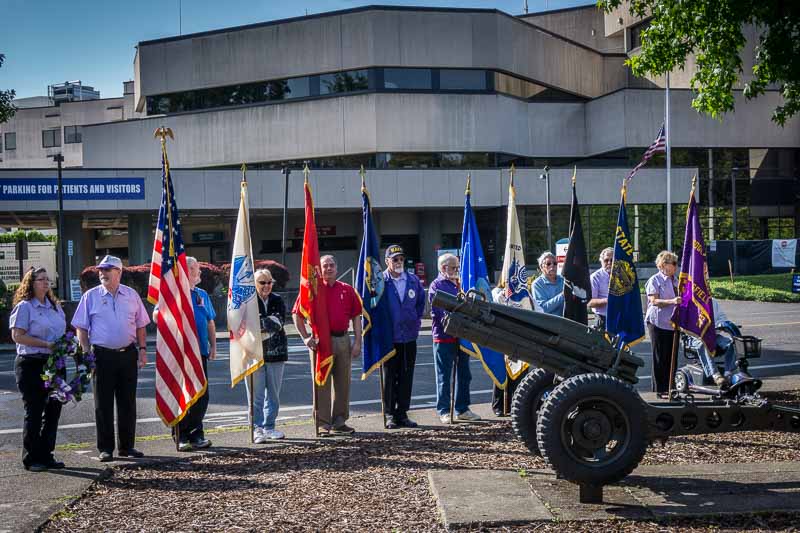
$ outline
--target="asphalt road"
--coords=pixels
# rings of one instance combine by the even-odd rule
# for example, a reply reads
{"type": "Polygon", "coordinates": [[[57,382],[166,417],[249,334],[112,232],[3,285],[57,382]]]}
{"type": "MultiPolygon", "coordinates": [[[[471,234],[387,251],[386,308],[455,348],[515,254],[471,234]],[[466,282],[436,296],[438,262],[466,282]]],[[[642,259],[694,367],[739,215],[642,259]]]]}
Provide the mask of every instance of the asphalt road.
{"type": "MultiPolygon", "coordinates": [[[[762,359],[751,361],[751,372],[760,378],[800,373],[800,304],[768,304],[748,302],[723,302],[722,306],[731,320],[742,325],[743,333],[764,338],[762,359]]],[[[228,343],[221,340],[218,344],[218,359],[209,363],[210,387],[210,404],[205,427],[212,428],[246,425],[247,400],[243,384],[230,388],[228,343]]],[[[290,359],[286,366],[281,394],[281,408],[279,421],[310,417],[311,410],[311,385],[307,352],[298,337],[290,338],[290,359]]],[[[21,445],[22,403],[14,381],[13,353],[0,353],[0,451],[18,450],[21,445]]],[[[93,396],[89,392],[80,403],[66,405],[62,411],[58,435],[58,444],[95,442],[93,396]]],[[[435,376],[430,332],[422,332],[418,342],[418,352],[413,391],[412,408],[431,409],[435,401],[435,376]]],[[[167,430],[155,413],[154,402],[155,368],[152,362],[139,372],[137,436],[164,434],[167,430]]],[[[352,362],[351,415],[380,412],[379,380],[377,372],[361,382],[361,359],[352,362]]],[[[473,380],[471,387],[473,403],[489,402],[491,394],[491,383],[478,360],[471,360],[473,380]]],[[[650,344],[643,342],[633,349],[647,362],[639,374],[641,390],[650,390],[650,344]]]]}

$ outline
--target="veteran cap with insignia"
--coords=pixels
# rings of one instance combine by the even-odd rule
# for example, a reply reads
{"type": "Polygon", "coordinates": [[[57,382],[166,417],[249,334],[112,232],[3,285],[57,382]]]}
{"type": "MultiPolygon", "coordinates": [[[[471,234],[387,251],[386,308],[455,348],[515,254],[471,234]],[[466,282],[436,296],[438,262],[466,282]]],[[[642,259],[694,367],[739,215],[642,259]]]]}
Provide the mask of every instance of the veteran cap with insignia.
{"type": "Polygon", "coordinates": [[[397,256],[406,256],[401,246],[397,245],[390,245],[386,250],[385,255],[385,259],[389,259],[393,258],[397,256]]]}

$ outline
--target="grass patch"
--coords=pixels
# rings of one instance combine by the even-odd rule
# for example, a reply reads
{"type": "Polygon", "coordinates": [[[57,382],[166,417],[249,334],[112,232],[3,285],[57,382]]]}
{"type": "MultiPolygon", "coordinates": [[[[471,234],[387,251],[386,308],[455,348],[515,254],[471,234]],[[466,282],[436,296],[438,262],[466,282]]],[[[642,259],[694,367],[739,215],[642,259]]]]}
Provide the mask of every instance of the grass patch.
{"type": "Polygon", "coordinates": [[[729,277],[711,278],[710,283],[713,296],[720,299],[755,301],[762,302],[800,302],[800,294],[791,292],[792,277],[790,273],[760,275],[748,276],[735,276],[733,284],[729,277]]]}

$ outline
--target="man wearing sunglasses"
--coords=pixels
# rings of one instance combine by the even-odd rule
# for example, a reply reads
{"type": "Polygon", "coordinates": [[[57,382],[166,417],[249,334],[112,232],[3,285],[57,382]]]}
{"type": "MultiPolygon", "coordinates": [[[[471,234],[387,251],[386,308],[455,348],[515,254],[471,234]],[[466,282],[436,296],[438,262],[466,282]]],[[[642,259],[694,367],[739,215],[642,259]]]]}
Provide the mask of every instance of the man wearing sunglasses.
{"type": "Polygon", "coordinates": [[[593,308],[596,318],[596,327],[602,331],[605,331],[606,315],[607,310],[610,276],[613,260],[614,249],[609,247],[601,251],[599,258],[602,267],[590,276],[593,298],[588,302],[588,307],[593,308]]]}
{"type": "Polygon", "coordinates": [[[564,281],[563,277],[557,273],[557,260],[555,255],[546,250],[539,258],[538,262],[541,275],[533,282],[534,301],[545,313],[559,316],[563,316],[564,304],[564,297],[563,293],[564,281]]]}
{"type": "Polygon", "coordinates": [[[386,429],[395,429],[399,427],[415,428],[418,424],[408,418],[407,412],[410,407],[411,395],[417,348],[416,344],[425,307],[424,290],[418,277],[404,270],[405,255],[400,245],[392,245],[387,248],[385,255],[386,270],[384,274],[385,285],[393,327],[393,341],[396,354],[383,365],[384,379],[384,402],[387,415],[386,429]]]}

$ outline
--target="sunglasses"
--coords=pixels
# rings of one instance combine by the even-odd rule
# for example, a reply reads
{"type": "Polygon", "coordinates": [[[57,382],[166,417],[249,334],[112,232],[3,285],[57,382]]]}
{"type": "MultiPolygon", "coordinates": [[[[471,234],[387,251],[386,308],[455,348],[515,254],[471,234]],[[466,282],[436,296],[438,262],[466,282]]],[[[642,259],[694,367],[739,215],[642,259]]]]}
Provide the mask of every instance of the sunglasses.
{"type": "Polygon", "coordinates": [[[546,266],[552,266],[556,265],[556,263],[551,261],[547,261],[543,263],[545,267],[546,266]]]}
{"type": "Polygon", "coordinates": [[[257,283],[260,285],[271,285],[275,282],[273,281],[258,281],[257,283]]]}

